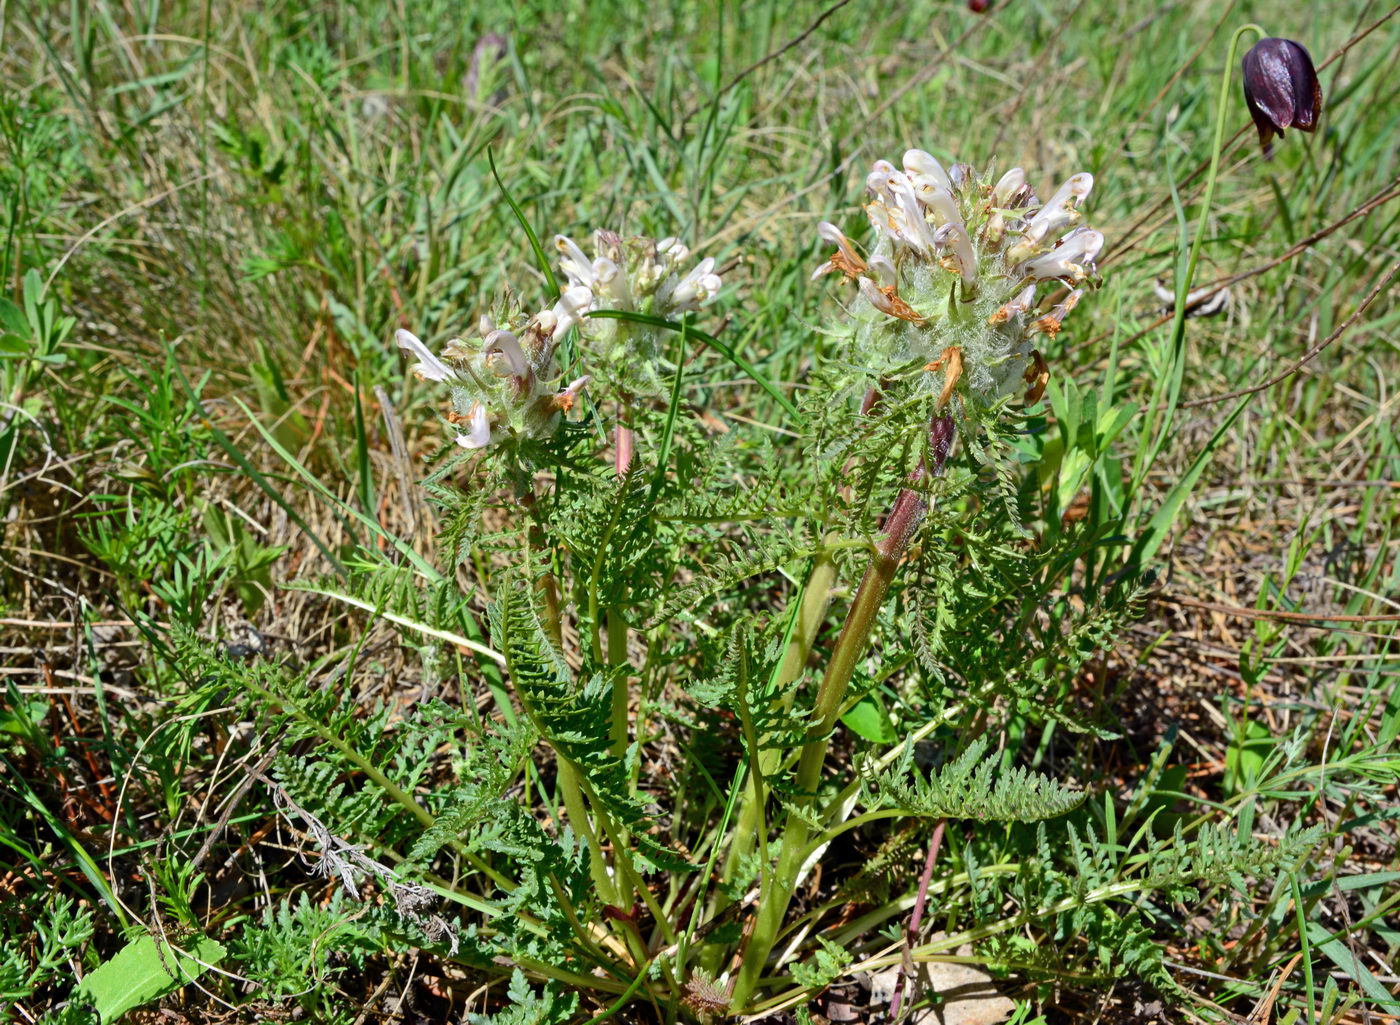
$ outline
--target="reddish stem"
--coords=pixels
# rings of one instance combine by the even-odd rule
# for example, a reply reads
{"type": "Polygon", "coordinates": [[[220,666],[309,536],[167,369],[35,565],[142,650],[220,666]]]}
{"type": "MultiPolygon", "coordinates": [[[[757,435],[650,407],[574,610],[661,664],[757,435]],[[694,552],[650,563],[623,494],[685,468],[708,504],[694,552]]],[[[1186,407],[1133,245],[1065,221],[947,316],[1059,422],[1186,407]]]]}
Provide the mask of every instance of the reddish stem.
{"type": "Polygon", "coordinates": [[[616,428],[615,437],[615,468],[617,476],[623,476],[628,472],[633,457],[634,445],[634,432],[629,428],[619,424],[616,428]]]}
{"type": "Polygon", "coordinates": [[[947,820],[939,819],[933,832],[910,921],[906,932],[905,957],[891,1002],[889,1016],[892,1021],[897,1017],[902,1001],[906,981],[913,975],[910,953],[913,946],[917,944],[919,930],[926,904],[932,874],[941,845],[947,820]]]}

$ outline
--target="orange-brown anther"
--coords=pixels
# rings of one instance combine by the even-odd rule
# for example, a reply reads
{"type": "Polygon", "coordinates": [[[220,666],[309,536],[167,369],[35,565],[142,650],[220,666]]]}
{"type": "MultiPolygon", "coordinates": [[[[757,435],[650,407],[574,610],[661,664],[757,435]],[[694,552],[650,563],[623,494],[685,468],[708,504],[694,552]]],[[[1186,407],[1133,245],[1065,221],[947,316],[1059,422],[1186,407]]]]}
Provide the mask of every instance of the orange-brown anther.
{"type": "Polygon", "coordinates": [[[854,258],[838,249],[833,254],[828,263],[829,269],[838,271],[848,280],[853,280],[866,271],[867,267],[865,261],[856,256],[854,258]]]}
{"type": "Polygon", "coordinates": [[[901,298],[896,292],[895,285],[877,286],[879,290],[887,299],[889,303],[888,314],[897,318],[916,324],[921,324],[925,323],[925,318],[920,315],[901,298]]]}
{"type": "Polygon", "coordinates": [[[1042,397],[1049,380],[1049,372],[1047,363],[1038,350],[1032,350],[1030,354],[1033,364],[1026,370],[1025,379],[1030,386],[1026,393],[1025,400],[1026,404],[1033,404],[1042,397]]]}
{"type": "Polygon", "coordinates": [[[926,365],[925,370],[931,373],[944,369],[944,383],[935,408],[943,408],[949,400],[962,373],[963,359],[961,348],[957,346],[950,346],[935,360],[926,365]]]}

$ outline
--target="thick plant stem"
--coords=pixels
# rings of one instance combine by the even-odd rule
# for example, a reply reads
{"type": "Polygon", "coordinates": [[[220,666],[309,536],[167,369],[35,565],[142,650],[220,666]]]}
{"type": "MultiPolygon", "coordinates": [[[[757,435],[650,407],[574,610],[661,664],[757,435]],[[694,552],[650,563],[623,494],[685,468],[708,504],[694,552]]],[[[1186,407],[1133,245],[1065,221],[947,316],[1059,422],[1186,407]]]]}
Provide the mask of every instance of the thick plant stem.
{"type": "MultiPolygon", "coordinates": [[[[820,784],[830,733],[841,713],[852,674],[867,645],[877,615],[899,563],[928,508],[922,493],[908,486],[898,495],[884,524],[884,535],[876,546],[822,680],[811,716],[814,723],[798,763],[795,786],[799,793],[814,793],[820,784]]],[[[806,857],[810,830],[802,816],[789,813],[776,868],[764,876],[756,920],[731,996],[731,1013],[741,1012],[756,986],[777,939],[806,857]]],[[[956,431],[951,416],[935,416],[929,427],[931,469],[921,462],[908,481],[915,486],[928,475],[940,476],[956,431]]]]}
{"type": "Polygon", "coordinates": [[[586,809],[576,770],[571,762],[561,755],[556,754],[559,790],[571,826],[587,845],[590,856],[589,862],[590,874],[599,897],[604,903],[617,904],[622,900],[608,871],[602,848],[586,809]]]}
{"type": "MultiPolygon", "coordinates": [[[[776,689],[782,690],[800,678],[815,641],[816,635],[826,617],[836,570],[834,549],[823,548],[814,559],[774,681],[776,689]]],[[[755,808],[751,792],[746,792],[737,817],[732,842],[726,855],[722,877],[727,880],[732,878],[741,860],[753,849],[756,838],[754,831],[761,816],[761,809],[755,808]]],[[[783,751],[773,749],[762,752],[759,761],[762,775],[767,776],[777,770],[783,751]]],[[[712,914],[722,909],[723,904],[717,904],[712,914]]]]}

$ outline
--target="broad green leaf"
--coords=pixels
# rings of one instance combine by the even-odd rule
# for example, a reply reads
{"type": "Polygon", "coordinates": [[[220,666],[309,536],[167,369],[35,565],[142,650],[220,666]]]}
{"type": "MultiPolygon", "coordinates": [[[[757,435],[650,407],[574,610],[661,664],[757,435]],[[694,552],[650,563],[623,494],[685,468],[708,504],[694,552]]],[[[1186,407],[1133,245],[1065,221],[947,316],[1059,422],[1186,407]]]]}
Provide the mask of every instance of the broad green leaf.
{"type": "Polygon", "coordinates": [[[1092,466],[1092,457],[1081,448],[1072,448],[1063,456],[1057,489],[1057,507],[1061,510],[1067,509],[1081,488],[1085,477],[1092,466]]]}
{"type": "Polygon", "coordinates": [[[8,298],[0,297],[0,328],[5,332],[20,336],[23,340],[31,337],[31,327],[22,309],[15,303],[8,298]]]}
{"type": "Polygon", "coordinates": [[[888,714],[878,696],[872,693],[867,695],[841,717],[841,721],[854,732],[866,740],[887,745],[895,741],[895,733],[888,714]]]}
{"type": "Polygon", "coordinates": [[[1111,406],[1102,411],[1095,426],[1096,442],[1099,453],[1103,453],[1128,424],[1137,413],[1136,403],[1128,403],[1121,406],[1111,406]]]}
{"type": "Polygon", "coordinates": [[[1257,779],[1267,757],[1275,743],[1271,732],[1265,724],[1257,721],[1249,721],[1240,735],[1235,736],[1225,754],[1226,783],[1232,787],[1249,786],[1257,779]]]}
{"type": "Polygon", "coordinates": [[[32,346],[26,337],[9,332],[0,335],[0,358],[23,358],[30,355],[32,346]]]}
{"type": "Polygon", "coordinates": [[[103,1024],[115,1021],[127,1012],[150,1002],[196,979],[208,966],[217,964],[226,954],[225,948],[210,938],[200,937],[189,943],[182,953],[163,941],[159,944],[149,933],[134,940],[109,960],[87,975],[77,987],[76,995],[93,1003],[103,1024]]]}

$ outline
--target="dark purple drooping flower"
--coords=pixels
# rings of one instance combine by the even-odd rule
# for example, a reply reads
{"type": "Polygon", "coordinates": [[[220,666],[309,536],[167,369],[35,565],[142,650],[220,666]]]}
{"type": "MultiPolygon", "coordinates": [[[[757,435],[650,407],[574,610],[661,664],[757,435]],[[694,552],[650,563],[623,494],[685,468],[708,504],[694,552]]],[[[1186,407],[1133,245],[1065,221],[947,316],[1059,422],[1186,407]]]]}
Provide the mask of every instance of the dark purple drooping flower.
{"type": "Polygon", "coordinates": [[[1286,127],[1311,132],[1315,129],[1322,109],[1322,96],[1315,68],[1307,50],[1295,41],[1279,38],[1265,38],[1256,43],[1243,58],[1242,65],[1244,92],[1247,106],[1259,133],[1261,145],[1266,155],[1272,154],[1272,135],[1283,136],[1286,127]]]}

